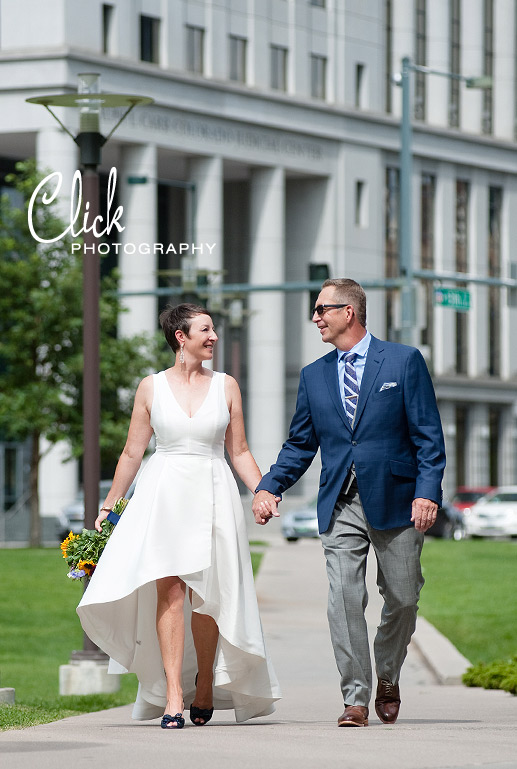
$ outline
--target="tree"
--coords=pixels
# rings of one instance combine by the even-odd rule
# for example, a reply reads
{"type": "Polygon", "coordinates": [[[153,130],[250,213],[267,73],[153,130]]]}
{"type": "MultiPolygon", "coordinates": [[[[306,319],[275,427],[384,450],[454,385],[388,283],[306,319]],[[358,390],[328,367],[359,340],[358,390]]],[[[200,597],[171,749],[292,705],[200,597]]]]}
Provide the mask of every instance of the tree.
{"type": "MultiPolygon", "coordinates": [[[[7,182],[17,191],[24,204],[19,207],[12,204],[7,196],[3,196],[0,205],[0,338],[0,433],[12,440],[31,440],[30,483],[30,545],[39,546],[41,539],[38,487],[41,437],[45,437],[52,445],[62,440],[69,442],[71,458],[82,454],[82,254],[71,251],[72,240],[65,236],[55,243],[38,244],[29,231],[27,211],[30,197],[42,177],[31,160],[16,165],[17,173],[7,176],[7,182]]],[[[138,381],[150,371],[171,364],[163,340],[151,335],[128,338],[116,338],[117,322],[123,309],[116,293],[117,275],[113,273],[102,281],[100,305],[101,329],[101,464],[113,464],[121,451],[126,435],[133,397],[138,381]]],[[[36,202],[34,212],[40,236],[48,240],[63,232],[66,226],[56,214],[55,206],[36,202]]]]}

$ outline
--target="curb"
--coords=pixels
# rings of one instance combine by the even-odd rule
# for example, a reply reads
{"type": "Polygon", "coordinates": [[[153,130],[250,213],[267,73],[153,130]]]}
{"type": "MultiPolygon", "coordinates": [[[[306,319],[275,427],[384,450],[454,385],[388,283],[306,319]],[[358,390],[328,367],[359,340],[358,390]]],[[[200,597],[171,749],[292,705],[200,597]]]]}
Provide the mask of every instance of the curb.
{"type": "Polygon", "coordinates": [[[418,649],[430,669],[436,677],[439,683],[443,685],[462,685],[462,676],[471,665],[470,661],[462,655],[454,645],[428,621],[423,617],[417,617],[416,631],[413,636],[412,641],[418,649]]]}

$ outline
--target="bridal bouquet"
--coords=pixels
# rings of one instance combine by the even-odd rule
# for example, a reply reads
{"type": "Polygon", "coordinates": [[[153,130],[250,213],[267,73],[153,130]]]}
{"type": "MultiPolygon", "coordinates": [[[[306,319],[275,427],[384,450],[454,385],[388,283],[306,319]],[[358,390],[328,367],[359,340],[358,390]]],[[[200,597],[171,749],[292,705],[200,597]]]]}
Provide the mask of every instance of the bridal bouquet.
{"type": "Polygon", "coordinates": [[[66,539],[62,542],[60,547],[64,558],[67,562],[69,569],[67,576],[71,579],[77,580],[90,577],[93,573],[110,536],[120,516],[128,503],[128,499],[120,498],[114,505],[110,514],[101,524],[102,531],[83,529],[82,534],[74,535],[71,531],[66,539]]]}

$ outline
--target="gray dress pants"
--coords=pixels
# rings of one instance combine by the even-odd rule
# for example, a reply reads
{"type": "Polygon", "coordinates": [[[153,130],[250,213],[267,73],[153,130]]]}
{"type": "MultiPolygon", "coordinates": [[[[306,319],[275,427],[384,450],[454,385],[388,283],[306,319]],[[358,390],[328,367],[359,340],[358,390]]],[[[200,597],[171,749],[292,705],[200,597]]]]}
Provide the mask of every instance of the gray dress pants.
{"type": "Polygon", "coordinates": [[[419,594],[424,582],[420,566],[420,557],[424,536],[412,526],[385,530],[374,530],[366,520],[359,495],[357,483],[354,477],[338,498],[329,529],[320,536],[325,554],[329,582],[328,615],[331,637],[338,669],[341,676],[341,687],[345,705],[369,706],[372,689],[372,671],[367,630],[364,614],[368,599],[365,581],[367,552],[372,544],[377,560],[377,583],[384,604],[374,643],[374,652],[377,677],[397,684],[407,648],[415,627],[419,594]]]}

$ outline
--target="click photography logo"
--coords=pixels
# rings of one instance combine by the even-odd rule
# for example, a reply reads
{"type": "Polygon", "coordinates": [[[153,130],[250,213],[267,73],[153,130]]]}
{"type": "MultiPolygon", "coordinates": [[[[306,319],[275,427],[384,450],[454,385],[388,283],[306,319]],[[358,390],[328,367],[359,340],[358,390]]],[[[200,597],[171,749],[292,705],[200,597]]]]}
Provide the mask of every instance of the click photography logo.
{"type": "Polygon", "coordinates": [[[108,180],[106,216],[98,215],[92,218],[89,201],[83,202],[82,178],[80,170],[75,171],[72,182],[70,200],[70,224],[61,233],[50,239],[41,238],[37,230],[37,217],[35,217],[35,206],[40,197],[42,205],[50,205],[57,201],[62,188],[63,180],[61,172],[55,171],[44,178],[36,187],[29,201],[28,214],[28,224],[31,234],[36,241],[43,244],[56,243],[69,234],[73,239],[87,233],[92,233],[97,242],[89,244],[72,243],[71,252],[81,251],[105,255],[109,253],[139,254],[143,255],[154,254],[177,254],[181,256],[212,254],[217,243],[152,243],[144,242],[136,243],[128,241],[107,243],[103,239],[114,231],[121,235],[127,228],[122,224],[123,208],[120,204],[112,211],[117,181],[117,170],[112,166],[108,180]]]}

